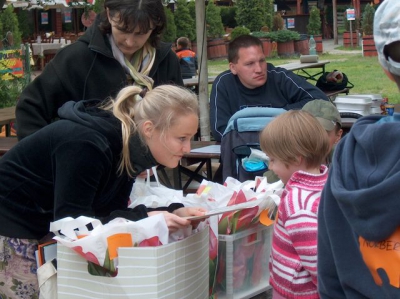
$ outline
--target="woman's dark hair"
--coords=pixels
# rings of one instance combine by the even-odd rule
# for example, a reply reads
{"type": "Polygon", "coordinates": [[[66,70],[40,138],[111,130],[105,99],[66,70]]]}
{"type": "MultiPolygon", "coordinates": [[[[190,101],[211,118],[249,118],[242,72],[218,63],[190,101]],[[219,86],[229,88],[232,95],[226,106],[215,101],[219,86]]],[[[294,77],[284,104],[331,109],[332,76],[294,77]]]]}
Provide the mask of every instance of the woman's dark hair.
{"type": "Polygon", "coordinates": [[[164,29],[166,24],[166,17],[161,0],[105,0],[104,5],[104,9],[100,14],[100,22],[99,27],[103,34],[111,34],[111,25],[107,17],[107,9],[109,10],[109,14],[111,18],[115,19],[116,22],[120,23],[126,32],[133,32],[134,28],[139,28],[140,33],[147,33],[151,28],[153,30],[149,38],[150,45],[156,48],[160,40],[160,36],[164,29]]]}

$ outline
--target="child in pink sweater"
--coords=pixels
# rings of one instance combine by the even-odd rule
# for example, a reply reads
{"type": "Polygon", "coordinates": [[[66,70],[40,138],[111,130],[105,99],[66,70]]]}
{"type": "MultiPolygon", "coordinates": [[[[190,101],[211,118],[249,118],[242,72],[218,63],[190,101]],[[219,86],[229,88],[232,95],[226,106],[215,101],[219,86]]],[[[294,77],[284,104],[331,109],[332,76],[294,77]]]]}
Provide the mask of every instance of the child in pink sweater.
{"type": "Polygon", "coordinates": [[[269,167],[282,181],[286,185],[278,208],[277,219],[274,228],[271,253],[269,265],[270,271],[270,283],[273,288],[273,299],[312,299],[319,298],[317,287],[317,214],[321,193],[327,178],[327,167],[322,164],[329,153],[330,148],[328,138],[325,130],[315,117],[305,111],[297,110],[291,110],[279,116],[264,128],[260,136],[260,144],[262,149],[270,158],[269,167]]]}

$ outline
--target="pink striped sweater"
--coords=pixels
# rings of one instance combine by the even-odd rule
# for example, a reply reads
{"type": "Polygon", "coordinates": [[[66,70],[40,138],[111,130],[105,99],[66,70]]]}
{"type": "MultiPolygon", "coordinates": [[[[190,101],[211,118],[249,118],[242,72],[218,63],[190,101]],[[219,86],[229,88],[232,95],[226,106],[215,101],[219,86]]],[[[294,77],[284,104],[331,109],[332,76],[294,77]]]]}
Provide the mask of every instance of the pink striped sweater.
{"type": "Polygon", "coordinates": [[[270,283],[274,290],[282,296],[289,299],[312,299],[319,298],[317,287],[317,214],[321,193],[328,176],[328,170],[326,166],[321,165],[321,174],[317,175],[311,174],[301,171],[295,172],[287,183],[284,190],[278,210],[278,218],[275,224],[274,229],[271,254],[269,263],[270,273],[270,283]]]}

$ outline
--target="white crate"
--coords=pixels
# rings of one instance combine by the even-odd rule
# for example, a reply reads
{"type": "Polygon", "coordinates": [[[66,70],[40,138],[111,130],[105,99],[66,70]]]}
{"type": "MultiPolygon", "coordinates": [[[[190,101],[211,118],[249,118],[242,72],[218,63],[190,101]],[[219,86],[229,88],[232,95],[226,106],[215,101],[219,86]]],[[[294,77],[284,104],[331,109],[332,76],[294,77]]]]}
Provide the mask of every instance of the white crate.
{"type": "Polygon", "coordinates": [[[231,235],[219,235],[218,252],[218,258],[225,260],[225,268],[220,266],[221,264],[219,260],[217,271],[215,291],[218,299],[226,298],[227,299],[245,299],[250,298],[271,288],[269,284],[269,267],[268,267],[272,238],[273,226],[266,226],[260,225],[248,229],[231,235]],[[223,277],[223,281],[219,283],[217,281],[223,277]],[[254,267],[259,267],[259,272],[254,267]]]}
{"type": "Polygon", "coordinates": [[[382,101],[383,99],[381,94],[350,94],[349,96],[351,97],[371,99],[372,102],[371,103],[370,113],[373,114],[381,114],[381,107],[382,101]]]}

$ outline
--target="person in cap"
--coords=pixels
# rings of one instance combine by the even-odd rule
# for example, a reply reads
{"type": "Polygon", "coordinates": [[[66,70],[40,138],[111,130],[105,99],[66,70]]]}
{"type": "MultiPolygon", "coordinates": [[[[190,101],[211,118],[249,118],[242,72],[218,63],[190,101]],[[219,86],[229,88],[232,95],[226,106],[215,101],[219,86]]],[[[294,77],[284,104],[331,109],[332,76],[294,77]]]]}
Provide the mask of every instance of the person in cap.
{"type": "Polygon", "coordinates": [[[331,163],[334,150],[335,146],[340,140],[343,134],[342,123],[339,111],[337,110],[336,106],[329,101],[322,100],[314,100],[307,103],[303,106],[302,110],[307,111],[313,115],[325,129],[328,135],[330,147],[330,153],[326,160],[326,164],[328,167],[331,163]]]}
{"type": "MultiPolygon", "coordinates": [[[[400,164],[399,159],[400,137],[400,113],[392,116],[371,115],[360,118],[336,147],[327,182],[323,191],[318,213],[318,287],[321,298],[375,298],[400,298],[400,259],[399,255],[400,241],[400,203],[399,199],[400,189],[400,164]]],[[[385,0],[376,11],[374,18],[374,39],[379,61],[388,77],[394,81],[400,90],[400,0],[385,0]]]]}

